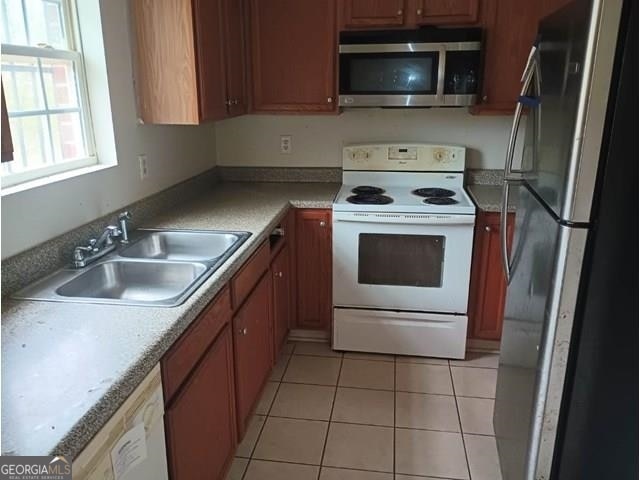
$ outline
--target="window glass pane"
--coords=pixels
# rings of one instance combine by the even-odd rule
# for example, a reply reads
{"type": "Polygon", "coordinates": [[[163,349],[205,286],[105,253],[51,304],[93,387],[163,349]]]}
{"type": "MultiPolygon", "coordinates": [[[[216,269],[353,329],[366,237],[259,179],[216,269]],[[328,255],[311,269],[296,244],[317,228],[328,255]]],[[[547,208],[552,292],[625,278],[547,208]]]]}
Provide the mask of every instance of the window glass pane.
{"type": "Polygon", "coordinates": [[[2,75],[8,112],[16,112],[32,110],[41,110],[45,108],[37,59],[33,57],[28,57],[8,55],[2,55],[2,75]]]}
{"type": "Polygon", "coordinates": [[[55,114],[50,117],[54,151],[57,164],[61,161],[70,160],[87,156],[85,150],[81,118],[79,113],[66,113],[62,114],[55,114]]]}
{"type": "Polygon", "coordinates": [[[10,123],[13,137],[14,149],[14,162],[10,162],[14,173],[41,167],[52,163],[52,157],[48,125],[46,115],[37,115],[10,119],[10,123]]]}
{"type": "Polygon", "coordinates": [[[78,104],[76,84],[76,80],[73,61],[68,60],[44,58],[40,58],[47,100],[49,109],[64,108],[77,108],[78,104]]]}
{"type": "Polygon", "coordinates": [[[358,283],[362,284],[427,287],[442,287],[442,280],[445,237],[434,235],[365,234],[359,234],[358,283]]]}
{"type": "Polygon", "coordinates": [[[24,14],[24,18],[19,18],[15,12],[13,15],[12,21],[20,22],[27,25],[26,38],[22,36],[11,37],[8,43],[22,45],[39,46],[48,45],[55,48],[62,49],[69,49],[70,47],[65,29],[65,13],[63,5],[63,0],[23,0],[23,2],[16,0],[2,0],[4,4],[10,5],[23,3],[26,8],[25,12],[20,9],[20,15],[24,14]]]}
{"type": "Polygon", "coordinates": [[[1,4],[2,36],[2,43],[8,43],[20,45],[28,45],[22,6],[22,2],[14,0],[1,0],[1,4]]]}

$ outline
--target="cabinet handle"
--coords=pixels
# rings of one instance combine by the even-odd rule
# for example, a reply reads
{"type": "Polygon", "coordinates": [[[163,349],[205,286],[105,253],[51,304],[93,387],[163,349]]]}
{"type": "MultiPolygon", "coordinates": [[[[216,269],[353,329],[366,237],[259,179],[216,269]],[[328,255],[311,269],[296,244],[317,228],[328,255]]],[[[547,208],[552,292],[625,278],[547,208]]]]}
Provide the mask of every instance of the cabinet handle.
{"type": "Polygon", "coordinates": [[[422,15],[422,9],[418,8],[416,12],[418,16],[422,15]]]}
{"type": "Polygon", "coordinates": [[[239,334],[243,335],[247,335],[248,331],[249,330],[245,327],[239,330],[239,334]]]}
{"type": "Polygon", "coordinates": [[[403,14],[403,10],[401,9],[400,8],[397,12],[397,16],[401,16],[403,14]]]}
{"type": "Polygon", "coordinates": [[[333,102],[333,98],[332,97],[328,97],[327,99],[327,103],[331,103],[333,102]]]}
{"type": "Polygon", "coordinates": [[[319,225],[321,226],[319,227],[324,227],[326,226],[326,222],[324,221],[320,221],[319,225]]]}
{"type": "Polygon", "coordinates": [[[492,230],[490,226],[485,226],[484,228],[486,232],[491,232],[492,230]]]}

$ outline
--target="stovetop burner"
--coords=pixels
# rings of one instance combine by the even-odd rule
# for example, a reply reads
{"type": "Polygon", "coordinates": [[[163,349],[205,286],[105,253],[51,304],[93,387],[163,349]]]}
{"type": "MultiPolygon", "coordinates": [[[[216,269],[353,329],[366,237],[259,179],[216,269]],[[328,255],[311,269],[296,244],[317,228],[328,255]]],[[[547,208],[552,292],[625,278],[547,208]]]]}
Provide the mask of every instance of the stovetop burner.
{"type": "MultiPolygon", "coordinates": [[[[453,197],[455,194],[455,192],[451,190],[442,188],[420,188],[412,191],[412,193],[418,196],[432,198],[442,198],[453,197]]],[[[453,203],[458,203],[457,201],[453,203]]]]}
{"type": "Polygon", "coordinates": [[[451,205],[459,203],[458,201],[448,196],[439,197],[435,196],[437,197],[429,197],[424,200],[423,199],[423,203],[437,205],[451,205]]]}
{"type": "Polygon", "coordinates": [[[380,205],[389,204],[393,202],[392,198],[388,196],[379,194],[357,194],[348,197],[347,200],[349,203],[356,204],[363,204],[380,205]]]}
{"type": "Polygon", "coordinates": [[[363,194],[368,195],[377,195],[382,194],[386,191],[384,189],[379,187],[366,185],[360,185],[362,186],[357,186],[350,191],[357,195],[363,194]]]}

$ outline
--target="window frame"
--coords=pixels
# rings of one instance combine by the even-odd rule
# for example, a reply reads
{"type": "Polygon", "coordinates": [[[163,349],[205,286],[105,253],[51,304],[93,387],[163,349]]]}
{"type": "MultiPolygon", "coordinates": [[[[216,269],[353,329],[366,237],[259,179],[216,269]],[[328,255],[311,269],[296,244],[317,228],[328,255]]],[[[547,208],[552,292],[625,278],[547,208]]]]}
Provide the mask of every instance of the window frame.
{"type": "MultiPolygon", "coordinates": [[[[90,106],[87,76],[82,48],[75,0],[60,0],[64,13],[64,26],[68,44],[68,50],[55,48],[50,46],[30,46],[1,43],[2,55],[13,55],[30,57],[38,60],[43,59],[61,59],[73,62],[78,103],[78,108],[49,108],[47,101],[41,64],[39,64],[40,87],[43,93],[44,109],[36,110],[27,110],[17,113],[8,112],[9,119],[39,115],[46,115],[49,128],[49,140],[53,139],[49,114],[58,114],[78,111],[83,131],[83,138],[87,155],[83,157],[51,164],[30,170],[0,175],[0,185],[3,189],[17,186],[32,181],[41,180],[50,176],[99,165],[99,160],[96,153],[96,147],[90,106]]],[[[14,149],[19,140],[14,133],[14,149]]],[[[12,162],[5,162],[9,169],[12,162]]],[[[26,13],[23,9],[23,15],[26,23],[26,13]]]]}

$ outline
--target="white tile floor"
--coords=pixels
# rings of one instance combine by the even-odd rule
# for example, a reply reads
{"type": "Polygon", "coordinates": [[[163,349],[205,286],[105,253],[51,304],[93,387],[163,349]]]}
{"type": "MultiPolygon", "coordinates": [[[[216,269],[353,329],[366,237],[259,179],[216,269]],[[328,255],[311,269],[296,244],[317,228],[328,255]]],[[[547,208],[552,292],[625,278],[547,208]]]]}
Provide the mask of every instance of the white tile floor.
{"type": "Polygon", "coordinates": [[[492,422],[498,355],[469,352],[464,362],[401,356],[334,352],[326,344],[298,343],[286,345],[265,389],[244,439],[238,450],[227,480],[501,480],[492,422]]]}

